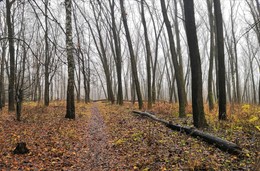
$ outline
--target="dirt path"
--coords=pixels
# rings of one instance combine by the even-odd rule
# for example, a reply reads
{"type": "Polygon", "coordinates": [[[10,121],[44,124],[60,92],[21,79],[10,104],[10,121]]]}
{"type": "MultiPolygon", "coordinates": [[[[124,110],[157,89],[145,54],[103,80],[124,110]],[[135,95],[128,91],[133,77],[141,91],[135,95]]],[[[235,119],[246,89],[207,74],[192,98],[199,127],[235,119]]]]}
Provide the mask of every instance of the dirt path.
{"type": "Polygon", "coordinates": [[[110,147],[108,143],[108,136],[106,131],[106,127],[103,119],[98,109],[98,105],[94,103],[91,109],[91,115],[88,126],[87,131],[88,136],[87,137],[87,142],[89,150],[88,157],[87,155],[88,163],[90,164],[88,169],[91,170],[111,170],[111,162],[109,149],[110,147]]]}

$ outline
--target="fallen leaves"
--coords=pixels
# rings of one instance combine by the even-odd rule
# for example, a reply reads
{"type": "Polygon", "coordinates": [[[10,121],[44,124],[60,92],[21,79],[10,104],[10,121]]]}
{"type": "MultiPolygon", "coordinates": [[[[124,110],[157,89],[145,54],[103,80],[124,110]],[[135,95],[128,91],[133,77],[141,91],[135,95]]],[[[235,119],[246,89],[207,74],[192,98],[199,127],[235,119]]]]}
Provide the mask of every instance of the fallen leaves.
{"type": "MultiPolygon", "coordinates": [[[[228,117],[235,117],[234,122],[231,120],[227,122],[219,122],[217,119],[217,112],[208,113],[207,118],[211,127],[207,131],[234,142],[238,141],[239,145],[244,149],[245,156],[234,156],[221,151],[213,146],[183,134],[169,130],[160,124],[154,122],[146,118],[132,115],[128,110],[134,110],[133,104],[125,104],[125,106],[112,106],[109,104],[100,104],[100,107],[111,136],[111,142],[115,143],[114,149],[119,158],[118,165],[115,167],[120,170],[206,170],[249,170],[253,168],[256,159],[259,154],[259,139],[259,135],[248,125],[248,121],[253,114],[259,116],[257,112],[249,113],[259,109],[253,110],[251,105],[246,105],[237,109],[243,112],[228,117]]],[[[177,113],[171,112],[178,107],[171,104],[155,104],[151,112],[155,113],[158,117],[173,121],[175,123],[192,125],[192,116],[190,113],[186,119],[179,119],[177,113]]],[[[251,124],[257,124],[258,120],[255,119],[251,124]]],[[[191,110],[189,106],[187,110],[191,110]]]]}
{"type": "MultiPolygon", "coordinates": [[[[251,105],[236,105],[228,107],[228,113],[229,121],[221,122],[217,121],[217,110],[211,112],[206,108],[206,116],[210,126],[206,131],[233,142],[237,143],[243,148],[244,156],[234,156],[223,152],[213,146],[184,134],[170,130],[162,125],[143,117],[131,115],[131,111],[139,107],[126,102],[124,106],[113,105],[106,103],[98,103],[92,104],[76,103],[77,119],[72,121],[64,118],[66,108],[64,102],[55,101],[51,103],[50,107],[44,107],[39,104],[31,102],[25,103],[23,109],[22,122],[16,122],[14,113],[8,113],[5,108],[0,115],[0,170],[89,170],[90,167],[97,168],[105,167],[109,170],[197,170],[252,170],[253,166],[257,164],[257,157],[259,157],[260,127],[260,107],[251,105]],[[15,147],[16,143],[22,141],[26,142],[29,149],[30,153],[23,155],[13,155],[12,152],[15,147]],[[108,162],[106,155],[113,161],[101,167],[100,164],[108,162]],[[98,115],[93,117],[93,113],[98,115]]],[[[178,105],[165,103],[156,103],[151,111],[159,117],[177,123],[192,126],[192,109],[190,105],[187,108],[188,117],[184,119],[178,119],[178,105]]]]}
{"type": "Polygon", "coordinates": [[[78,157],[86,148],[84,147],[86,143],[84,140],[85,131],[85,127],[88,122],[89,115],[88,110],[85,110],[82,118],[75,121],[71,121],[64,119],[65,111],[65,107],[63,102],[61,103],[56,102],[51,104],[48,108],[43,107],[36,103],[29,102],[24,104],[22,122],[16,122],[13,116],[6,111],[3,111],[0,116],[1,129],[0,134],[0,170],[54,170],[69,170],[74,167],[84,167],[84,165],[80,166],[78,157]],[[21,155],[14,155],[10,152],[15,148],[16,143],[22,141],[26,142],[30,152],[29,154],[21,155]]]}

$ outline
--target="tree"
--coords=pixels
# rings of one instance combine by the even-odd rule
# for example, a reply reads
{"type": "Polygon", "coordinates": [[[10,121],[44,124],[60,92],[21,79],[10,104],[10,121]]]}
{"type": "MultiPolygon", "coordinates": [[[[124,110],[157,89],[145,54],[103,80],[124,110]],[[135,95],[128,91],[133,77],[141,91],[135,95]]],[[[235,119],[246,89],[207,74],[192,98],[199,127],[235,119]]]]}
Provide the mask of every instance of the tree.
{"type": "Polygon", "coordinates": [[[6,0],[6,21],[8,33],[9,50],[10,60],[10,73],[9,77],[8,94],[8,110],[10,111],[14,111],[15,109],[15,105],[14,107],[15,102],[14,95],[15,89],[14,91],[15,81],[15,54],[14,41],[13,36],[14,38],[14,31],[13,24],[11,18],[11,9],[12,5],[15,1],[16,0],[9,1],[11,0],[6,0]]]}
{"type": "MultiPolygon", "coordinates": [[[[100,16],[101,11],[95,11],[97,10],[93,1],[91,0],[90,2],[91,4],[95,20],[96,32],[97,30],[98,36],[95,35],[92,27],[88,21],[87,22],[89,26],[90,30],[94,40],[95,45],[97,49],[99,56],[101,60],[104,71],[107,84],[107,89],[108,99],[113,105],[115,100],[113,91],[112,87],[111,72],[108,55],[107,56],[106,46],[106,42],[103,37],[104,37],[101,32],[100,20],[102,20],[102,18],[100,16]],[[98,39],[100,47],[99,47],[96,39],[98,39]],[[95,38],[96,36],[97,38],[95,38]]],[[[98,1],[100,10],[102,10],[100,2],[99,3],[98,1]]]]}
{"type": "Polygon", "coordinates": [[[49,67],[50,61],[49,52],[48,35],[48,6],[49,0],[45,0],[45,4],[44,2],[45,8],[45,38],[44,36],[45,40],[45,81],[44,98],[44,104],[45,106],[49,106],[49,89],[50,85],[49,76],[49,67]]]}
{"type": "Polygon", "coordinates": [[[225,71],[225,66],[224,47],[223,28],[222,20],[222,16],[220,0],[214,0],[214,8],[216,24],[217,45],[218,63],[218,80],[219,96],[219,120],[225,120],[227,119],[226,110],[226,94],[225,71]]]}
{"type": "Polygon", "coordinates": [[[6,43],[4,42],[2,46],[2,51],[1,56],[2,54],[0,65],[1,63],[0,68],[1,68],[0,71],[0,109],[1,111],[2,107],[4,107],[4,97],[3,99],[4,95],[4,65],[5,61],[6,49],[6,43]]]}
{"type": "Polygon", "coordinates": [[[118,33],[116,25],[115,12],[115,0],[112,0],[112,3],[110,0],[109,3],[111,11],[111,15],[112,25],[111,27],[113,35],[114,44],[115,52],[114,57],[116,65],[117,75],[118,86],[117,95],[117,103],[120,105],[124,104],[123,103],[123,96],[122,79],[122,64],[121,47],[119,37],[119,33],[118,33]]]}
{"type": "Polygon", "coordinates": [[[207,0],[208,15],[210,28],[210,60],[208,76],[208,95],[209,109],[212,110],[213,110],[214,106],[213,89],[212,90],[213,73],[212,75],[213,69],[213,64],[215,52],[215,36],[214,22],[214,18],[212,10],[212,6],[213,6],[212,0],[207,0]]]}
{"type": "Polygon", "coordinates": [[[189,53],[191,65],[192,81],[192,100],[193,118],[194,126],[199,128],[207,126],[206,120],[205,118],[203,102],[202,89],[202,78],[201,63],[197,37],[195,21],[194,10],[194,4],[193,0],[184,0],[185,21],[187,38],[188,42],[189,49],[189,53]]]}
{"type": "Polygon", "coordinates": [[[73,55],[73,50],[72,31],[72,1],[70,0],[65,0],[66,18],[66,50],[67,54],[68,70],[68,79],[67,92],[67,96],[66,113],[65,118],[74,119],[75,119],[75,111],[74,92],[74,86],[75,82],[74,77],[74,73],[75,65],[73,55]]]}
{"type": "Polygon", "coordinates": [[[147,74],[147,83],[148,99],[148,108],[149,110],[152,106],[152,98],[151,75],[151,50],[149,40],[147,29],[145,16],[144,7],[144,0],[141,0],[141,13],[142,23],[144,30],[145,42],[146,50],[146,54],[147,60],[146,59],[147,74]]]}
{"type": "Polygon", "coordinates": [[[185,112],[186,100],[185,95],[186,97],[184,82],[183,75],[181,71],[180,65],[177,58],[177,54],[175,48],[175,43],[173,37],[173,32],[171,28],[171,26],[167,13],[166,5],[165,4],[165,0],[160,0],[161,4],[162,12],[165,24],[167,30],[170,47],[171,54],[176,76],[177,87],[178,91],[179,105],[179,115],[180,117],[184,117],[186,116],[185,112]]]}
{"type": "Polygon", "coordinates": [[[137,70],[136,61],[132,44],[132,42],[129,29],[128,26],[126,15],[126,13],[124,5],[124,0],[120,0],[120,6],[121,12],[123,23],[125,29],[126,37],[128,45],[129,52],[130,56],[132,71],[133,79],[135,86],[138,100],[139,108],[140,110],[143,106],[142,96],[141,91],[138,76],[137,70]]]}

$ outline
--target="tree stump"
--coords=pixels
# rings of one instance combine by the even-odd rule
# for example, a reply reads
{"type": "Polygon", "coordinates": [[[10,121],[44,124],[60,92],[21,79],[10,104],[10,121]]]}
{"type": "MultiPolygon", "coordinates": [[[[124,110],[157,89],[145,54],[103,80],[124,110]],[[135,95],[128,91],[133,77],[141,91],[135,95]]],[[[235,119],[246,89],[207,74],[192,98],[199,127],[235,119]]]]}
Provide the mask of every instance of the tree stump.
{"type": "Polygon", "coordinates": [[[26,143],[24,142],[19,142],[21,143],[17,143],[17,145],[14,151],[12,152],[15,154],[24,154],[29,153],[29,149],[26,147],[26,143]]]}

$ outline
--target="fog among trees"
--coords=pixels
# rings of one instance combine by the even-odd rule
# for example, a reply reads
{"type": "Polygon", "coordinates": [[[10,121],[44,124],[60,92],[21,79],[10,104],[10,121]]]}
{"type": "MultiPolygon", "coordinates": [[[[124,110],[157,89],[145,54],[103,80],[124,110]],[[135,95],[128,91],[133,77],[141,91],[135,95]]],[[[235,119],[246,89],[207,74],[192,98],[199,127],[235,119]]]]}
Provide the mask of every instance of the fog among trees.
{"type": "MultiPolygon", "coordinates": [[[[0,47],[1,60],[0,85],[0,106],[3,107],[7,102],[9,111],[15,110],[15,105],[19,100],[44,102],[45,107],[49,105],[49,101],[67,99],[68,104],[75,100],[89,102],[93,100],[106,99],[112,103],[123,104],[123,100],[138,102],[139,108],[143,108],[143,102],[148,102],[148,108],[158,101],[168,101],[172,103],[179,103],[179,117],[185,117],[185,107],[188,102],[194,104],[201,100],[201,105],[208,104],[211,109],[219,103],[221,113],[225,113],[225,103],[249,103],[256,104],[260,102],[260,59],[259,55],[260,35],[259,28],[260,9],[258,0],[246,0],[242,1],[232,0],[197,0],[192,4],[185,4],[186,1],[178,0],[169,1],[165,0],[158,1],[154,0],[129,1],[123,0],[118,1],[80,0],[55,1],[47,0],[6,0],[0,2],[0,47]],[[197,89],[193,85],[202,87],[197,89]],[[188,17],[193,17],[194,21],[188,17]]],[[[73,105],[67,109],[72,109],[73,105]]]]}

